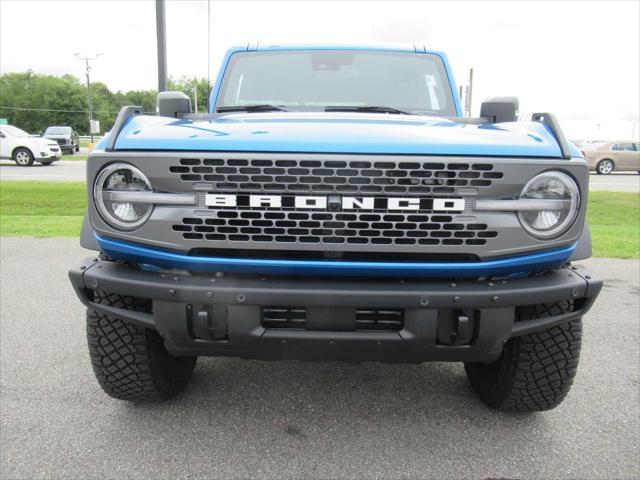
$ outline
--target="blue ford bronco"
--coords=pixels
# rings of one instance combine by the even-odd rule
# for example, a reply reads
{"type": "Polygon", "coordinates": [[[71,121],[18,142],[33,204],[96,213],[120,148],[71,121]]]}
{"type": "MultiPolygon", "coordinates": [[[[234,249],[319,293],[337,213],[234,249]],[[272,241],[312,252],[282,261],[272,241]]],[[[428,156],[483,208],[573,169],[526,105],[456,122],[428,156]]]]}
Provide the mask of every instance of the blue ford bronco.
{"type": "Polygon", "coordinates": [[[501,410],[536,411],[556,407],[568,393],[577,369],[581,342],[581,320],[599,293],[601,282],[572,262],[590,257],[592,247],[585,219],[589,168],[576,147],[566,141],[553,114],[537,112],[530,121],[517,121],[518,99],[503,96],[483,102],[479,119],[464,117],[447,56],[423,47],[248,46],[228,50],[210,97],[209,113],[192,114],[190,98],[180,92],[160,92],[155,113],[144,114],[139,107],[123,107],[110,133],[90,155],[87,163],[88,205],[80,244],[99,253],[70,270],[70,280],[86,308],[89,352],[97,380],[107,394],[123,400],[160,400],[172,397],[186,386],[199,356],[233,356],[242,358],[400,362],[462,361],[471,386],[488,406],[501,410]]]}

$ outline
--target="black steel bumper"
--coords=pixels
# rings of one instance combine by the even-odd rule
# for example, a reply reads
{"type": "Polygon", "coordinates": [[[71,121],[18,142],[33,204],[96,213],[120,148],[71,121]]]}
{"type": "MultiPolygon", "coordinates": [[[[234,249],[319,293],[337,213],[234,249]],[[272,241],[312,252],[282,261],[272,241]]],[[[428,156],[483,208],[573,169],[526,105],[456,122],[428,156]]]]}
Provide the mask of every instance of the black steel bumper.
{"type": "Polygon", "coordinates": [[[223,277],[176,275],[143,271],[117,262],[88,259],[68,274],[81,301],[89,308],[158,331],[165,340],[166,348],[175,355],[237,356],[246,358],[404,362],[439,361],[490,361],[498,357],[503,345],[509,338],[547,328],[581,317],[588,310],[603,284],[582,268],[569,266],[527,278],[497,281],[463,281],[374,279],[257,277],[227,275],[223,277]],[[395,329],[375,331],[355,328],[357,309],[401,311],[402,323],[395,329]],[[306,318],[301,328],[265,328],[265,308],[274,306],[294,308],[306,318]],[[96,291],[132,296],[149,300],[149,313],[115,308],[94,301],[96,291]],[[559,312],[548,309],[548,314],[534,318],[520,314],[533,305],[567,305],[559,312]]]}

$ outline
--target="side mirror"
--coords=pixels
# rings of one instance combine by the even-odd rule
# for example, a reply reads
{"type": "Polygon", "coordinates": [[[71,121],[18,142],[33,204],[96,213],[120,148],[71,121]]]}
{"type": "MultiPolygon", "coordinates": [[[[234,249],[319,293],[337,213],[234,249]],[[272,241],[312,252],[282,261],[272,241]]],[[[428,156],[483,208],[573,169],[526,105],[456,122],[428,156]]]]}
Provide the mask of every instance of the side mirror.
{"type": "Polygon", "coordinates": [[[519,112],[519,101],[517,97],[495,97],[485,100],[481,105],[480,117],[488,118],[491,123],[516,122],[519,112]]]}
{"type": "Polygon", "coordinates": [[[184,114],[191,113],[191,100],[187,95],[182,92],[176,91],[166,91],[162,92],[159,92],[157,96],[156,109],[159,116],[178,118],[184,114]]]}

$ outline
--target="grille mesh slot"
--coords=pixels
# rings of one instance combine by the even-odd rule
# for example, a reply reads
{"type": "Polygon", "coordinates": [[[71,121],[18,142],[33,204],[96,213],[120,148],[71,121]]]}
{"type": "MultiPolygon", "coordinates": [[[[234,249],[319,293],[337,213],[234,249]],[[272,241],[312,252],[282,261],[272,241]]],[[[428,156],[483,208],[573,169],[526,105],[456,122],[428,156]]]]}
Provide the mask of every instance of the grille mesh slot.
{"type": "Polygon", "coordinates": [[[268,242],[335,245],[339,244],[372,245],[485,245],[488,239],[498,237],[497,231],[489,230],[487,224],[454,222],[452,215],[414,213],[316,212],[249,210],[212,210],[210,216],[203,218],[187,217],[172,227],[174,231],[180,233],[185,240],[198,240],[244,242],[268,242]]]}
{"type": "Polygon", "coordinates": [[[404,320],[404,310],[374,309],[358,309],[356,312],[356,330],[365,331],[398,331],[403,328],[404,320]]]}
{"type": "MultiPolygon", "coordinates": [[[[356,309],[354,331],[398,331],[402,329],[404,325],[404,310],[400,309],[356,309]]],[[[305,330],[307,326],[307,310],[303,307],[292,307],[268,306],[262,308],[262,327],[272,329],[286,329],[305,330]]]]}
{"type": "Polygon", "coordinates": [[[502,178],[504,173],[495,170],[492,163],[453,163],[405,161],[401,162],[379,161],[305,160],[234,159],[216,158],[212,159],[182,159],[168,168],[171,174],[186,182],[211,182],[217,192],[249,193],[278,192],[309,193],[412,194],[443,194],[454,193],[456,187],[488,188],[492,186],[494,180],[502,178]]]}
{"type": "Polygon", "coordinates": [[[269,306],[267,307],[263,307],[262,316],[262,326],[266,328],[306,329],[306,308],[284,307],[269,306]]]}

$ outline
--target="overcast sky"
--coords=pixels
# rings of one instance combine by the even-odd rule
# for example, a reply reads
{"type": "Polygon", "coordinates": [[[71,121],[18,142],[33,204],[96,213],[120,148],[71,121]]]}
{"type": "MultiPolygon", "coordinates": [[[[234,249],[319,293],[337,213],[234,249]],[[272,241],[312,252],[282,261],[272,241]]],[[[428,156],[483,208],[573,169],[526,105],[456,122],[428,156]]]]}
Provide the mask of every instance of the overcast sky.
{"type": "MultiPolygon", "coordinates": [[[[250,42],[271,43],[342,43],[405,42],[423,44],[430,48],[447,52],[459,85],[466,83],[470,66],[474,68],[474,89],[473,114],[478,115],[480,101],[489,96],[518,95],[522,112],[555,111],[568,126],[570,135],[591,136],[597,123],[627,137],[631,135],[631,121],[638,119],[640,102],[640,1],[441,2],[362,1],[211,1],[211,81],[228,46],[250,42]]],[[[0,0],[0,72],[32,70],[39,73],[83,75],[84,68],[73,53],[104,53],[93,65],[92,80],[102,81],[114,90],[147,89],[157,87],[155,20],[154,0],[128,1],[72,1],[0,0]]],[[[207,77],[207,0],[195,1],[167,0],[168,74],[177,77],[184,75],[207,77]]]]}

